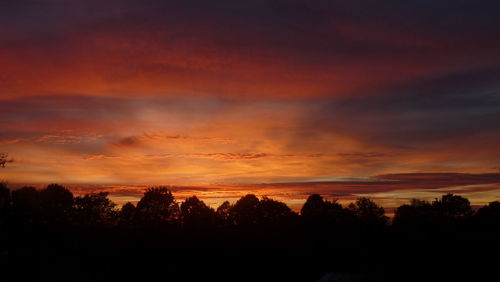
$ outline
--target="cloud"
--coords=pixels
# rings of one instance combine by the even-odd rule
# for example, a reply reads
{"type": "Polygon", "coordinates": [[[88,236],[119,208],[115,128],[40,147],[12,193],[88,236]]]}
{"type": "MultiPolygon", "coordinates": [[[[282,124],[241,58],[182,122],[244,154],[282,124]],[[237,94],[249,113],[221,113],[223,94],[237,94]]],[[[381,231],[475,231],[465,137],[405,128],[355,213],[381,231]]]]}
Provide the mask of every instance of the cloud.
{"type": "Polygon", "coordinates": [[[498,65],[499,61],[496,51],[500,43],[496,36],[497,16],[491,12],[499,9],[498,4],[492,1],[470,2],[442,1],[446,4],[415,1],[395,2],[382,4],[367,0],[362,5],[340,1],[316,1],[312,3],[281,1],[225,1],[208,5],[195,0],[181,4],[170,1],[148,1],[148,6],[132,1],[110,1],[105,4],[97,1],[77,1],[73,3],[20,4],[8,3],[0,15],[2,26],[6,27],[0,59],[6,70],[1,73],[1,85],[7,97],[45,93],[68,93],[78,88],[80,92],[107,96],[130,97],[138,95],[153,97],[176,97],[181,94],[200,97],[269,98],[347,97],[372,95],[405,83],[485,66],[498,65]],[[453,7],[454,13],[449,13],[449,7],[453,7]]]}
{"type": "Polygon", "coordinates": [[[98,160],[117,159],[119,159],[122,157],[118,156],[111,156],[100,154],[98,155],[84,155],[82,158],[85,160],[91,161],[98,160]]]}
{"type": "Polygon", "coordinates": [[[386,155],[386,154],[378,152],[350,152],[346,153],[338,153],[337,155],[341,157],[350,158],[376,158],[385,157],[386,155]]]}
{"type": "Polygon", "coordinates": [[[140,146],[140,141],[138,137],[134,136],[128,136],[130,137],[125,137],[120,139],[116,142],[113,143],[113,145],[119,146],[130,147],[140,146]]]}
{"type": "Polygon", "coordinates": [[[91,142],[99,139],[103,137],[102,135],[94,134],[90,134],[70,132],[57,132],[59,133],[46,134],[37,138],[34,142],[43,143],[47,143],[63,145],[66,144],[79,144],[83,142],[91,142]]]}
{"type": "Polygon", "coordinates": [[[204,158],[218,160],[248,160],[265,158],[273,156],[265,153],[200,153],[198,154],[169,154],[151,155],[147,155],[147,157],[160,158],[180,157],[185,158],[204,158]]]}
{"type": "Polygon", "coordinates": [[[446,187],[470,185],[500,183],[500,174],[496,173],[478,174],[456,173],[406,173],[400,174],[388,174],[376,176],[376,179],[383,181],[394,181],[402,185],[412,185],[424,188],[433,188],[446,187]]]}
{"type": "Polygon", "coordinates": [[[0,140],[0,145],[6,145],[15,144],[21,142],[25,141],[24,140],[24,139],[19,138],[15,138],[13,139],[6,139],[0,140]]]}

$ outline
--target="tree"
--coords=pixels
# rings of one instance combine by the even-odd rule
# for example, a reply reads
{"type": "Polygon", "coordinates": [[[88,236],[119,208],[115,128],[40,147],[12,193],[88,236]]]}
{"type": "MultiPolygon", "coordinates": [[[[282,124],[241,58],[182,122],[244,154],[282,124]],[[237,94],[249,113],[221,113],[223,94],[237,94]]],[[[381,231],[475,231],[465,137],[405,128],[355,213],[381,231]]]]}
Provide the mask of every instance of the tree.
{"type": "Polygon", "coordinates": [[[182,223],[186,225],[186,226],[197,227],[214,225],[217,219],[215,211],[204,203],[195,196],[193,196],[188,198],[181,204],[180,209],[180,216],[182,223]]]}
{"type": "Polygon", "coordinates": [[[8,154],[4,153],[0,153],[0,167],[5,168],[5,167],[7,163],[11,163],[15,160],[8,158],[8,154]]]}
{"type": "Polygon", "coordinates": [[[123,225],[128,225],[133,224],[136,212],[136,208],[131,202],[127,202],[127,203],[123,205],[120,211],[119,216],[119,223],[123,225]]]}
{"type": "Polygon", "coordinates": [[[143,196],[138,203],[136,209],[136,218],[139,224],[156,225],[168,222],[172,222],[177,219],[179,211],[178,205],[175,200],[174,197],[168,187],[153,187],[146,190],[143,196]]]}
{"type": "Polygon", "coordinates": [[[0,227],[4,225],[7,221],[11,206],[11,195],[10,191],[5,183],[1,182],[0,183],[0,227]]]}
{"type": "Polygon", "coordinates": [[[474,216],[475,222],[479,224],[481,227],[491,229],[496,229],[500,228],[500,201],[493,201],[477,210],[476,214],[474,216]]]}
{"type": "Polygon", "coordinates": [[[360,221],[362,225],[368,228],[381,227],[385,226],[389,218],[385,216],[385,210],[370,199],[365,197],[359,197],[355,203],[351,203],[347,208],[352,211],[360,221]]]}
{"type": "Polygon", "coordinates": [[[0,183],[0,212],[9,208],[11,204],[11,193],[6,184],[7,183],[1,182],[0,183]]]}
{"type": "Polygon", "coordinates": [[[261,223],[264,217],[264,213],[261,204],[259,200],[256,196],[252,194],[248,194],[239,199],[230,210],[229,214],[231,219],[235,221],[233,222],[238,225],[248,225],[261,223]]]}
{"type": "Polygon", "coordinates": [[[60,224],[69,222],[69,220],[73,205],[73,200],[74,200],[72,192],[66,188],[60,185],[56,184],[50,184],[45,188],[39,191],[38,195],[40,198],[40,206],[43,218],[45,222],[50,223],[56,223],[60,224]]]}
{"type": "Polygon", "coordinates": [[[22,187],[22,188],[14,190],[11,193],[12,208],[15,221],[20,224],[25,225],[33,224],[39,221],[41,213],[39,192],[36,188],[32,187],[22,187]]]}
{"type": "Polygon", "coordinates": [[[225,201],[216,209],[216,213],[218,217],[222,224],[233,224],[234,222],[230,217],[230,210],[232,209],[232,205],[228,202],[230,201],[225,201]]]}
{"type": "Polygon", "coordinates": [[[313,194],[308,197],[301,210],[301,214],[303,218],[308,224],[312,224],[324,228],[330,228],[335,226],[341,228],[346,228],[353,224],[354,218],[353,212],[344,208],[336,200],[330,201],[326,200],[318,194],[313,194]]]}
{"type": "Polygon", "coordinates": [[[308,197],[301,210],[301,215],[309,219],[318,218],[322,218],[334,215],[336,213],[342,211],[342,206],[335,200],[332,201],[324,200],[324,198],[318,194],[313,194],[308,197]]]}
{"type": "Polygon", "coordinates": [[[312,218],[322,216],[324,215],[326,211],[325,202],[322,196],[318,194],[313,194],[309,196],[304,204],[301,209],[301,215],[306,218],[312,218]]]}
{"type": "Polygon", "coordinates": [[[441,199],[437,199],[431,203],[435,210],[436,214],[441,218],[446,221],[453,221],[458,220],[472,216],[472,209],[469,200],[463,197],[449,193],[450,194],[442,195],[441,199]]]}
{"type": "Polygon", "coordinates": [[[265,222],[270,223],[279,223],[279,222],[290,218],[296,215],[285,203],[271,199],[267,197],[263,197],[263,198],[260,202],[261,207],[263,211],[263,218],[265,222]]]}
{"type": "Polygon", "coordinates": [[[400,228],[413,228],[421,229],[419,228],[429,227],[429,225],[434,223],[434,211],[433,207],[430,202],[416,199],[412,199],[409,204],[402,205],[396,209],[395,214],[393,220],[393,226],[400,228]]]}
{"type": "Polygon", "coordinates": [[[79,196],[74,199],[74,218],[77,223],[83,225],[91,226],[112,224],[115,222],[117,211],[115,210],[116,204],[111,201],[108,197],[108,192],[100,192],[98,193],[93,193],[87,194],[83,196],[79,196]]]}

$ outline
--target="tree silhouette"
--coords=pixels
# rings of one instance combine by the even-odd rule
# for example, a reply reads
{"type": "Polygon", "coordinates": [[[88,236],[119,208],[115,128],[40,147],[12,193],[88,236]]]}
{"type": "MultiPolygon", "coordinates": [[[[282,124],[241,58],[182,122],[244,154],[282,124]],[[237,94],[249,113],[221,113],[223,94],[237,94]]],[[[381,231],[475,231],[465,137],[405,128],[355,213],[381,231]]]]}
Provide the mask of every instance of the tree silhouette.
{"type": "Polygon", "coordinates": [[[330,201],[326,200],[318,194],[312,194],[307,199],[301,210],[301,214],[303,218],[308,224],[312,224],[323,229],[336,227],[341,228],[347,228],[353,225],[355,217],[352,211],[344,208],[336,200],[330,201]]]}
{"type": "Polygon", "coordinates": [[[305,217],[310,219],[317,218],[324,218],[329,216],[333,216],[336,214],[341,212],[343,208],[336,200],[330,201],[326,200],[318,194],[311,194],[308,198],[303,206],[301,210],[301,215],[305,217]]]}
{"type": "Polygon", "coordinates": [[[119,216],[119,223],[122,225],[129,225],[133,224],[133,219],[134,221],[136,211],[136,207],[130,202],[127,202],[127,203],[123,205],[120,211],[119,216]]]}
{"type": "Polygon", "coordinates": [[[0,153],[0,167],[5,168],[7,163],[10,163],[14,161],[13,159],[9,159],[7,153],[0,153]]]}
{"type": "Polygon", "coordinates": [[[292,217],[296,215],[285,203],[271,199],[267,197],[263,197],[263,198],[260,202],[261,207],[263,214],[263,220],[267,223],[279,223],[292,217]]]}
{"type": "Polygon", "coordinates": [[[40,198],[40,206],[42,213],[43,220],[47,223],[54,223],[59,224],[68,223],[71,215],[73,204],[73,194],[66,188],[60,185],[56,184],[50,184],[45,188],[39,191],[38,194],[40,198]]]}
{"type": "Polygon", "coordinates": [[[6,184],[2,182],[0,182],[0,228],[7,223],[8,218],[11,206],[11,193],[6,184]]]}
{"type": "Polygon", "coordinates": [[[203,201],[199,200],[195,195],[186,199],[180,206],[180,216],[182,223],[187,226],[196,227],[209,226],[215,224],[217,219],[216,212],[211,208],[206,205],[203,201]]]}
{"type": "Polygon", "coordinates": [[[168,187],[153,187],[146,190],[143,196],[137,204],[135,217],[139,224],[156,225],[168,222],[173,222],[177,219],[179,211],[178,205],[175,200],[174,197],[168,187]]]}
{"type": "Polygon", "coordinates": [[[264,217],[264,212],[262,208],[261,204],[259,200],[256,196],[252,194],[248,194],[239,199],[230,210],[229,214],[231,219],[235,221],[233,222],[238,225],[248,225],[261,223],[264,217]]]}
{"type": "Polygon", "coordinates": [[[41,214],[41,210],[39,192],[36,188],[32,187],[24,187],[12,191],[11,194],[12,208],[15,222],[22,225],[28,225],[36,223],[39,221],[41,214]]]}
{"type": "Polygon", "coordinates": [[[477,210],[476,214],[474,216],[475,222],[479,224],[481,228],[494,229],[500,229],[500,201],[493,201],[477,210]]]}
{"type": "Polygon", "coordinates": [[[232,207],[232,205],[228,202],[230,201],[225,201],[216,209],[216,213],[223,221],[227,222],[231,222],[230,217],[230,211],[232,207]]]}
{"type": "Polygon", "coordinates": [[[473,212],[469,200],[461,196],[449,193],[434,201],[432,203],[437,219],[441,223],[456,223],[471,216],[472,216],[473,212]]]}
{"type": "Polygon", "coordinates": [[[385,226],[389,218],[385,216],[385,212],[384,208],[379,206],[374,202],[370,199],[365,197],[359,197],[355,203],[349,204],[348,209],[353,212],[360,221],[363,226],[369,228],[377,227],[381,227],[385,226]]]}
{"type": "Polygon", "coordinates": [[[435,212],[433,207],[431,203],[427,201],[415,199],[412,199],[409,204],[402,205],[396,209],[395,214],[393,220],[393,226],[400,228],[404,228],[419,229],[428,227],[434,223],[435,212]]]}
{"type": "Polygon", "coordinates": [[[1,212],[9,208],[11,204],[11,193],[6,184],[7,183],[0,182],[0,212],[1,212]]]}
{"type": "Polygon", "coordinates": [[[325,201],[321,195],[317,194],[313,194],[309,196],[304,204],[301,209],[301,214],[303,217],[310,218],[315,218],[325,216],[327,208],[326,207],[325,201]]]}
{"type": "Polygon", "coordinates": [[[113,224],[115,221],[117,215],[117,211],[115,210],[116,204],[111,201],[108,197],[108,192],[100,192],[98,193],[93,193],[87,194],[83,196],[79,196],[74,199],[74,219],[78,224],[82,225],[93,226],[100,225],[113,224]]]}

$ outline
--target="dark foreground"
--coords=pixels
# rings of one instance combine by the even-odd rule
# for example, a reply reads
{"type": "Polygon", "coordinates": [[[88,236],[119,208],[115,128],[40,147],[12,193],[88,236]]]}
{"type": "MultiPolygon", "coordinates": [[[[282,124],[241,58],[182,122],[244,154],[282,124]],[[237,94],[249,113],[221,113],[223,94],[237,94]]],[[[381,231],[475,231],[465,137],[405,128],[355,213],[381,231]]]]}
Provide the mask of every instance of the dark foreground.
{"type": "Polygon", "coordinates": [[[148,189],[137,204],[128,203],[119,209],[107,197],[107,193],[90,194],[76,197],[67,189],[56,184],[40,190],[30,187],[12,190],[0,184],[0,281],[267,281],[342,282],[361,281],[498,281],[500,245],[500,202],[493,202],[477,210],[472,209],[468,200],[460,196],[448,194],[432,202],[414,200],[397,208],[391,223],[384,213],[384,209],[369,199],[361,198],[347,207],[324,199],[319,195],[311,195],[302,208],[300,214],[293,212],[283,203],[265,197],[260,199],[253,195],[246,195],[234,204],[226,202],[214,210],[194,196],[179,204],[166,187],[148,189]]]}
{"type": "Polygon", "coordinates": [[[406,234],[388,230],[384,232],[340,235],[267,229],[257,232],[241,229],[225,230],[221,232],[197,230],[184,231],[162,230],[130,230],[122,228],[87,230],[26,230],[10,234],[2,234],[1,265],[2,281],[209,281],[321,281],[357,281],[495,281],[498,277],[500,242],[498,232],[455,232],[435,234],[406,234]],[[340,277],[345,280],[334,280],[340,277]]]}

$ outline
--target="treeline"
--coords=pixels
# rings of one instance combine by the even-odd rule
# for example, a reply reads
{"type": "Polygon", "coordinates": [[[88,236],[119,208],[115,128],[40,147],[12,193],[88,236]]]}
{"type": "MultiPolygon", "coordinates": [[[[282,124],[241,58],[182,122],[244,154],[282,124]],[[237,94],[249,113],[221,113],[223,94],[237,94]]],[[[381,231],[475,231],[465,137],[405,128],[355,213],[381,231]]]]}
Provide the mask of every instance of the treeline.
{"type": "Polygon", "coordinates": [[[40,190],[30,187],[11,190],[4,184],[0,184],[0,221],[2,229],[17,228],[24,226],[45,226],[110,227],[117,226],[131,228],[159,228],[163,227],[196,228],[212,228],[237,226],[244,227],[266,226],[273,227],[298,227],[324,231],[334,229],[343,232],[356,230],[375,231],[389,228],[412,231],[449,229],[459,228],[500,229],[500,202],[494,201],[474,212],[468,199],[457,195],[447,194],[431,202],[415,199],[397,208],[392,223],[387,216],[384,209],[368,198],[362,197],[345,207],[335,200],[329,201],[317,194],[309,195],[299,214],[291,210],[285,203],[266,197],[260,199],[251,193],[242,197],[235,203],[224,202],[216,209],[211,208],[195,196],[189,197],[179,204],[168,187],[155,187],[147,189],[137,204],[127,203],[119,209],[108,197],[108,192],[91,193],[75,197],[70,190],[60,185],[52,184],[40,190]]]}
{"type": "Polygon", "coordinates": [[[387,216],[384,209],[368,198],[360,198],[348,205],[343,206],[335,200],[327,200],[318,194],[310,195],[298,214],[291,210],[285,203],[265,197],[259,198],[254,195],[246,195],[234,203],[224,202],[215,210],[194,196],[178,202],[168,187],[155,187],[147,189],[137,204],[127,203],[120,208],[108,198],[108,194],[104,192],[75,196],[65,187],[53,184],[41,189],[27,187],[11,190],[5,185],[0,185],[0,270],[0,281],[315,281],[487,281],[496,274],[497,259],[491,259],[491,254],[500,253],[500,202],[494,202],[474,210],[467,199],[457,195],[447,194],[431,202],[414,200],[397,208],[391,221],[387,216]]]}

